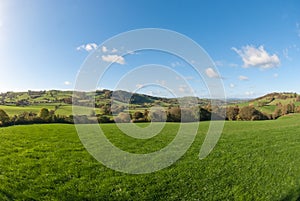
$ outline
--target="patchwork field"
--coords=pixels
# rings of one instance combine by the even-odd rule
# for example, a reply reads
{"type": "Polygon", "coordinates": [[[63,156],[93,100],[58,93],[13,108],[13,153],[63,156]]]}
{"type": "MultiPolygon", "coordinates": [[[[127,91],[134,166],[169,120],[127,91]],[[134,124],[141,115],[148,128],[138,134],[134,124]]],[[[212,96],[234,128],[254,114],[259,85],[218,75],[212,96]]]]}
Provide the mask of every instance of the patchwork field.
{"type": "MultiPolygon", "coordinates": [[[[300,115],[288,115],[272,121],[238,121],[226,122],[222,135],[217,145],[211,154],[203,160],[198,159],[199,150],[210,122],[201,122],[196,140],[186,154],[172,166],[154,173],[142,175],[131,175],[117,172],[107,168],[95,160],[85,149],[81,143],[75,129],[74,125],[52,124],[16,126],[0,128],[0,200],[167,200],[297,200],[300,196],[300,115]]],[[[124,150],[136,153],[147,153],[160,149],[168,144],[174,137],[179,127],[179,123],[168,123],[160,134],[148,140],[136,140],[122,134],[115,124],[100,125],[112,143],[124,150]]],[[[147,124],[138,124],[145,127],[147,124]]]]}

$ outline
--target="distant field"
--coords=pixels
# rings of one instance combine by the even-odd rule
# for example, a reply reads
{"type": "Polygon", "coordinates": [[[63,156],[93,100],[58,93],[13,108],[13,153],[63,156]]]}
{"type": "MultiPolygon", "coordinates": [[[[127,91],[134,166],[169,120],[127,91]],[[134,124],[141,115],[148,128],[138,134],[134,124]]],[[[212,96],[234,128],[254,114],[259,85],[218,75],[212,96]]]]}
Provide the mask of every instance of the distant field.
{"type": "MultiPolygon", "coordinates": [[[[41,109],[42,108],[46,108],[50,110],[54,110],[55,109],[55,105],[60,105],[57,103],[55,104],[38,104],[27,106],[16,106],[0,105],[0,109],[2,109],[10,116],[16,115],[20,114],[24,112],[33,112],[37,114],[38,114],[41,109]]],[[[63,115],[68,116],[72,114],[72,105],[62,104],[64,105],[60,106],[58,110],[56,110],[55,114],[63,115]]],[[[82,106],[73,106],[76,107],[79,109],[80,114],[90,115],[92,110],[94,109],[82,106]]],[[[100,109],[95,109],[96,113],[100,113],[100,109]]]]}
{"type": "MultiPolygon", "coordinates": [[[[194,143],[185,155],[173,165],[161,171],[144,175],[129,175],[111,170],[102,165],[90,156],[81,143],[73,125],[56,124],[17,126],[0,128],[0,200],[297,200],[300,196],[300,115],[289,115],[270,121],[242,122],[243,121],[226,122],[224,130],[219,142],[211,154],[203,160],[198,159],[199,150],[210,122],[201,122],[197,137],[194,143]]],[[[149,140],[134,140],[122,134],[114,124],[105,124],[101,126],[112,143],[125,150],[137,153],[148,153],[162,148],[172,140],[180,124],[174,123],[167,123],[165,128],[160,134],[149,140]]]]}

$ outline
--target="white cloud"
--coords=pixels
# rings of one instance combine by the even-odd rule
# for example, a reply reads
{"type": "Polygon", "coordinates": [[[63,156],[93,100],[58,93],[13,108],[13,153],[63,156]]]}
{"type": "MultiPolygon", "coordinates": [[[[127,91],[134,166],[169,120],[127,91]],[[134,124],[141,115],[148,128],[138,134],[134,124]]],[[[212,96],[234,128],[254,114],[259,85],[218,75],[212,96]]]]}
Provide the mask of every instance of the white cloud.
{"type": "Polygon", "coordinates": [[[101,49],[103,53],[106,53],[108,51],[107,47],[103,46],[102,47],[101,49]]]}
{"type": "Polygon", "coordinates": [[[243,67],[245,67],[245,68],[253,66],[254,67],[258,67],[264,69],[272,68],[280,65],[280,61],[279,57],[275,54],[271,55],[267,52],[266,51],[263,46],[259,46],[258,49],[251,45],[247,45],[247,46],[242,47],[242,49],[238,49],[234,47],[231,49],[234,50],[242,59],[244,64],[243,67]]]}
{"type": "Polygon", "coordinates": [[[71,82],[67,81],[66,82],[65,80],[64,85],[68,86],[71,85],[71,82]]]}
{"type": "Polygon", "coordinates": [[[118,51],[118,49],[114,48],[113,47],[110,51],[109,48],[105,47],[107,46],[102,46],[101,49],[103,53],[110,53],[108,52],[113,53],[117,53],[118,51]]]}
{"type": "Polygon", "coordinates": [[[236,86],[232,83],[228,86],[230,86],[230,88],[234,88],[236,86]]]}
{"type": "Polygon", "coordinates": [[[244,93],[246,94],[244,95],[249,96],[253,96],[255,93],[252,91],[248,91],[244,93]]]}
{"type": "Polygon", "coordinates": [[[277,78],[279,76],[278,73],[274,73],[273,76],[275,78],[277,78]]]}
{"type": "Polygon", "coordinates": [[[193,93],[193,90],[186,85],[181,85],[178,87],[178,91],[181,93],[188,94],[193,93]]]}
{"type": "Polygon", "coordinates": [[[182,66],[182,64],[180,62],[176,61],[177,62],[172,62],[171,65],[173,68],[178,66],[182,66]]]}
{"type": "Polygon", "coordinates": [[[219,74],[214,71],[215,70],[211,68],[207,68],[205,71],[206,75],[211,78],[220,78],[219,74]]]}
{"type": "Polygon", "coordinates": [[[182,86],[181,86],[178,88],[179,92],[184,93],[185,93],[186,89],[186,87],[182,86]]]}
{"type": "Polygon", "coordinates": [[[143,87],[145,85],[141,84],[136,84],[136,86],[138,89],[143,87]]]}
{"type": "Polygon", "coordinates": [[[166,86],[166,80],[156,80],[156,83],[160,84],[158,85],[166,86]]]}
{"type": "Polygon", "coordinates": [[[249,78],[245,76],[241,75],[237,78],[242,81],[246,81],[250,79],[249,78]]]}
{"type": "Polygon", "coordinates": [[[124,57],[117,55],[102,55],[102,60],[106,62],[118,63],[123,65],[124,63],[125,65],[125,61],[124,57]]]}
{"type": "Polygon", "coordinates": [[[98,45],[94,43],[87,43],[89,44],[84,44],[76,48],[78,51],[83,50],[88,51],[89,52],[98,48],[98,45]]]}

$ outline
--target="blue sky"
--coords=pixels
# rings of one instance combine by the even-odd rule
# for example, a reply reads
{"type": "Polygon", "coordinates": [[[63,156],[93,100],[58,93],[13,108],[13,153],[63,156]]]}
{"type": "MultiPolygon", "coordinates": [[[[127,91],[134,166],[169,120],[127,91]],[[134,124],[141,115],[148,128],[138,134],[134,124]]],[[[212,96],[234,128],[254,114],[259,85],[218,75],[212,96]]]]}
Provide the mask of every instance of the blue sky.
{"type": "MultiPolygon", "coordinates": [[[[103,48],[100,44],[117,34],[135,29],[146,28],[158,28],[169,29],[183,34],[192,39],[205,49],[217,66],[220,76],[216,76],[214,71],[207,71],[208,76],[222,79],[227,97],[253,98],[273,91],[290,91],[300,93],[300,36],[300,1],[231,1],[155,1],[120,1],[109,0],[105,1],[64,1],[29,0],[25,1],[17,0],[0,0],[0,91],[21,91],[45,89],[72,89],[76,80],[76,76],[87,56],[97,48],[103,48]]],[[[120,77],[138,65],[144,65],[150,63],[158,63],[176,69],[185,76],[200,97],[206,95],[202,92],[203,82],[188,69],[188,65],[173,56],[149,52],[119,57],[124,60],[114,64],[110,74],[99,83],[99,88],[113,88],[120,77]]],[[[119,56],[120,49],[113,50],[114,47],[106,47],[112,56],[119,56]]],[[[157,83],[161,85],[164,81],[162,77],[157,83]]]]}

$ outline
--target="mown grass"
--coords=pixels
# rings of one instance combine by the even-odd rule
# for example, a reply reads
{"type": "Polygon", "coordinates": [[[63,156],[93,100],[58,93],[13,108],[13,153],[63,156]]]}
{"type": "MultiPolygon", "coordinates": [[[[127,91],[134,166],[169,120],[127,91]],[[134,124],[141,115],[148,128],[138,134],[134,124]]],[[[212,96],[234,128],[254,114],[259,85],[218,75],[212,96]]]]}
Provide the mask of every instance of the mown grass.
{"type": "MultiPolygon", "coordinates": [[[[238,121],[226,122],[222,135],[217,145],[211,154],[203,160],[198,159],[199,150],[210,122],[201,122],[198,134],[193,144],[186,154],[172,166],[154,173],[142,175],[131,175],[114,171],[105,167],[90,156],[81,143],[73,125],[62,125],[58,124],[17,126],[4,128],[0,128],[0,200],[292,200],[296,200],[300,195],[300,115],[290,115],[271,121],[244,122],[238,121]]],[[[115,145],[125,150],[137,153],[145,153],[157,150],[168,144],[174,137],[180,124],[174,123],[167,123],[165,128],[160,134],[149,140],[136,140],[122,134],[114,124],[101,125],[107,136],[115,145]]]]}

